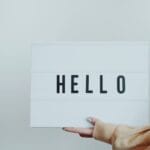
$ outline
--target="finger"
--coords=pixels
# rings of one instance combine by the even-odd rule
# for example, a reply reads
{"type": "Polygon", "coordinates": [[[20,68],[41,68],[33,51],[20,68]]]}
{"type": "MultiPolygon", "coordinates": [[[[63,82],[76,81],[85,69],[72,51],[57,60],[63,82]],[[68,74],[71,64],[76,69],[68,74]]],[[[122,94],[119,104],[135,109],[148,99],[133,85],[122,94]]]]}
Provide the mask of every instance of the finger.
{"type": "Polygon", "coordinates": [[[92,138],[92,135],[79,134],[80,137],[87,138],[92,138]]]}
{"type": "Polygon", "coordinates": [[[65,130],[65,131],[75,133],[88,135],[92,135],[92,133],[93,129],[91,128],[77,128],[71,127],[67,127],[62,129],[65,130]]]}
{"type": "Polygon", "coordinates": [[[97,120],[99,120],[97,118],[93,117],[89,117],[88,116],[87,121],[93,125],[95,125],[97,120]]]}

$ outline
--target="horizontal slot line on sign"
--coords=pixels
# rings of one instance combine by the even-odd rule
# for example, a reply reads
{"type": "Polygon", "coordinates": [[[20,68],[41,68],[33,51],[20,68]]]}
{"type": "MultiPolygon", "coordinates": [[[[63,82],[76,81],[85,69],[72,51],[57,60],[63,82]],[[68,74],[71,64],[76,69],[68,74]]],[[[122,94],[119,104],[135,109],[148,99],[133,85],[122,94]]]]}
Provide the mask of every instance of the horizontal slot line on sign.
{"type": "Polygon", "coordinates": [[[135,74],[140,73],[138,74],[143,74],[148,73],[148,71],[146,72],[133,72],[119,71],[114,72],[116,71],[112,72],[102,71],[84,71],[86,72],[82,71],[83,72],[79,71],[71,71],[73,72],[69,71],[65,71],[63,72],[57,71],[59,72],[32,72],[32,74],[41,74],[39,73],[44,74],[48,74],[59,73],[63,73],[61,74],[66,73],[84,73],[82,74],[88,73],[92,73],[90,74],[95,73],[104,73],[115,74],[124,73],[135,74]]]}
{"type": "Polygon", "coordinates": [[[51,42],[47,41],[46,42],[42,41],[39,42],[38,40],[37,42],[33,42],[32,45],[39,46],[51,46],[56,45],[56,46],[60,45],[58,46],[63,45],[67,46],[70,45],[78,45],[82,46],[81,45],[85,46],[85,44],[88,45],[107,45],[105,46],[114,45],[130,45],[135,46],[133,45],[137,46],[138,45],[147,46],[149,45],[149,41],[60,41],[54,42],[56,41],[51,42]]]}
{"type": "MultiPolygon", "coordinates": [[[[74,101],[70,101],[70,98],[72,97],[64,97],[64,100],[62,97],[60,98],[55,99],[57,98],[35,98],[31,97],[32,101],[37,102],[35,101],[40,101],[41,102],[42,101],[55,102],[59,101],[57,102],[75,102],[79,101],[77,102],[81,101],[81,100],[81,97],[82,98],[82,100],[83,101],[90,101],[91,103],[91,98],[87,98],[83,97],[85,98],[82,97],[80,95],[80,97],[77,98],[80,98],[80,99],[76,99],[74,101]]],[[[122,102],[127,101],[132,101],[130,102],[137,101],[142,102],[143,99],[145,101],[143,102],[148,101],[149,101],[149,98],[142,99],[140,98],[136,99],[138,98],[134,99],[136,98],[127,98],[129,99],[121,98],[114,98],[114,100],[111,98],[101,98],[103,99],[98,98],[95,98],[92,100],[97,102],[97,101],[101,102],[104,101],[102,102],[107,101],[105,102],[111,101],[115,101],[113,102],[118,101],[122,102]]]]}

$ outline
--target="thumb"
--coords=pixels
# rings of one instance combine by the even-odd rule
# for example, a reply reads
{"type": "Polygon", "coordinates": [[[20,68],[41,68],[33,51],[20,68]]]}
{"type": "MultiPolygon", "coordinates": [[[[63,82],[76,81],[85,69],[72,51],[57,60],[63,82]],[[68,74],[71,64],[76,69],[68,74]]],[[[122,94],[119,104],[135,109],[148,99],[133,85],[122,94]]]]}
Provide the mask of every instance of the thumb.
{"type": "Polygon", "coordinates": [[[93,117],[88,117],[87,120],[89,123],[95,126],[95,125],[98,120],[97,118],[93,117]]]}

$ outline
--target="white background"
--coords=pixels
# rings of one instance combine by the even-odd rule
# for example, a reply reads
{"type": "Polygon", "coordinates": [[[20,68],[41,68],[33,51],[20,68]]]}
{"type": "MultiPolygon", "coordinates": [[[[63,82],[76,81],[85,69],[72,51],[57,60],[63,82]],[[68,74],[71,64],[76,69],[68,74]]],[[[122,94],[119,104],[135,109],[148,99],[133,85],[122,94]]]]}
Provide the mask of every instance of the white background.
{"type": "Polygon", "coordinates": [[[75,150],[79,149],[84,150],[97,150],[101,149],[106,150],[110,150],[109,146],[93,140],[86,140],[64,132],[60,129],[38,128],[33,129],[29,127],[30,105],[30,51],[31,53],[30,45],[32,41],[54,41],[59,40],[63,41],[67,40],[71,41],[87,40],[85,41],[118,40],[127,40],[131,41],[140,40],[150,40],[150,0],[79,0],[0,0],[0,149],[5,150],[34,150],[32,149],[41,150],[75,150]]]}

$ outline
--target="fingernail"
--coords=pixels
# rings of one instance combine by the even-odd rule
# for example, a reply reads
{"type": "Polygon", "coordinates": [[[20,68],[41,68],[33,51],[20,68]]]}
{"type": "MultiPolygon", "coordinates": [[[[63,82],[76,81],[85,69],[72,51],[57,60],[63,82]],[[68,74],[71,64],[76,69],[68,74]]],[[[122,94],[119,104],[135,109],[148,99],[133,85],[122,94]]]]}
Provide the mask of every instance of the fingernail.
{"type": "Polygon", "coordinates": [[[88,116],[87,121],[91,123],[92,122],[92,118],[90,116],[89,118],[88,116]]]}

